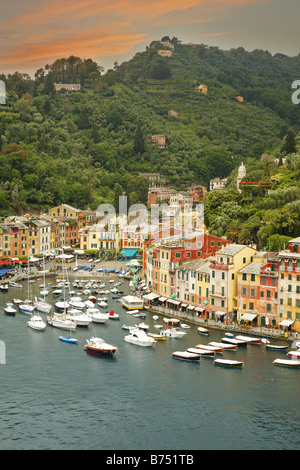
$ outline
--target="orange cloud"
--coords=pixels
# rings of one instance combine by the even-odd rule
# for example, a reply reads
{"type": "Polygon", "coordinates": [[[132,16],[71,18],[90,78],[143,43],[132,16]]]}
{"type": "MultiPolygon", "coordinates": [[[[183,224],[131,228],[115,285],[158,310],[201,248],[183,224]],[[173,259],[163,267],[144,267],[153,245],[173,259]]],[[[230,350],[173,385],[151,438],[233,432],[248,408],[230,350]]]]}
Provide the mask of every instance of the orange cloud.
{"type": "Polygon", "coordinates": [[[126,53],[129,49],[145,40],[145,35],[141,34],[117,34],[109,33],[99,34],[99,31],[90,31],[89,34],[76,34],[75,36],[63,39],[52,39],[44,41],[39,41],[21,46],[4,54],[0,55],[1,64],[5,66],[15,64],[24,65],[36,62],[47,61],[61,57],[67,57],[71,55],[78,55],[82,57],[90,57],[114,55],[122,54],[126,53]]]}

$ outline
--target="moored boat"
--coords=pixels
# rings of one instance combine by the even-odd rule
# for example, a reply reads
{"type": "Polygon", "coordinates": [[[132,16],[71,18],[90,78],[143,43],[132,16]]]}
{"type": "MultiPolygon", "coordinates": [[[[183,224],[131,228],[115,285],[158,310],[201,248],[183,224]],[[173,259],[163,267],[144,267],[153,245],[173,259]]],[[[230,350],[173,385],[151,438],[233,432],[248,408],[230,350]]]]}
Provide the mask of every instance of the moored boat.
{"type": "Polygon", "coordinates": [[[266,344],[266,349],[270,350],[285,351],[288,347],[288,345],[280,345],[270,344],[266,344]]]}
{"type": "Polygon", "coordinates": [[[9,283],[10,288],[11,287],[18,288],[22,288],[22,285],[16,282],[12,281],[9,283]]]}
{"type": "Polygon", "coordinates": [[[168,329],[164,330],[167,337],[174,338],[182,338],[185,334],[186,336],[186,332],[182,331],[181,329],[176,327],[171,327],[173,328],[166,328],[168,329]]]}
{"type": "Polygon", "coordinates": [[[214,362],[215,365],[219,366],[230,367],[239,368],[243,366],[243,361],[239,361],[224,359],[215,359],[214,362]]]}
{"type": "Polygon", "coordinates": [[[197,349],[203,349],[212,351],[216,353],[223,353],[224,349],[224,347],[211,345],[209,344],[207,345],[203,344],[199,344],[194,347],[197,349]]]}
{"type": "Polygon", "coordinates": [[[222,339],[221,337],[221,342],[237,345],[235,346],[247,346],[247,341],[243,340],[239,340],[235,338],[223,337],[222,339]]]}
{"type": "Polygon", "coordinates": [[[4,311],[6,315],[13,316],[17,313],[17,310],[13,308],[13,304],[11,303],[6,303],[6,307],[4,307],[4,311]]]}
{"type": "Polygon", "coordinates": [[[131,330],[129,335],[126,335],[124,338],[125,341],[130,343],[133,344],[145,347],[149,347],[153,345],[156,342],[154,338],[148,336],[144,331],[139,329],[134,329],[136,330],[131,330]]]}
{"type": "Polygon", "coordinates": [[[202,335],[207,336],[209,335],[209,330],[205,328],[201,327],[198,327],[197,329],[198,333],[202,335]]]}
{"type": "Polygon", "coordinates": [[[300,360],[300,351],[298,350],[292,350],[288,352],[287,355],[289,357],[299,358],[300,360]]]}
{"type": "Polygon", "coordinates": [[[113,310],[109,312],[108,317],[110,319],[115,320],[119,319],[119,314],[116,314],[113,310]]]}
{"type": "Polygon", "coordinates": [[[176,325],[180,325],[180,320],[175,318],[168,318],[164,317],[163,320],[163,322],[169,325],[175,326],[176,325]]]}
{"type": "Polygon", "coordinates": [[[57,328],[69,330],[75,330],[77,325],[76,324],[76,323],[72,321],[67,319],[65,315],[63,314],[54,313],[52,316],[48,317],[47,318],[48,323],[52,326],[57,328]]]}
{"type": "Polygon", "coordinates": [[[176,351],[172,353],[172,357],[181,360],[185,360],[195,362],[199,362],[200,360],[200,354],[193,353],[188,351],[176,351]]]}
{"type": "Polygon", "coordinates": [[[236,351],[237,347],[236,345],[232,344],[217,342],[210,342],[209,345],[223,348],[223,350],[230,351],[236,351]]]}
{"type": "Polygon", "coordinates": [[[31,317],[31,318],[27,323],[28,326],[34,330],[43,331],[46,329],[46,324],[43,320],[41,316],[37,314],[33,314],[31,317]]]}
{"type": "Polygon", "coordinates": [[[159,333],[147,333],[148,336],[151,337],[156,340],[164,340],[166,339],[166,335],[161,331],[160,335],[159,333]]]}
{"type": "Polygon", "coordinates": [[[261,339],[259,338],[249,336],[239,335],[235,337],[238,340],[246,341],[247,343],[254,344],[259,344],[261,343],[261,339]]]}
{"type": "Polygon", "coordinates": [[[30,316],[33,312],[35,308],[31,303],[27,303],[25,300],[22,304],[19,304],[19,309],[21,313],[30,314],[30,316]]]}
{"type": "Polygon", "coordinates": [[[296,368],[300,367],[300,360],[284,359],[275,359],[273,362],[274,365],[285,367],[296,367],[296,368]]]}
{"type": "Polygon", "coordinates": [[[60,340],[64,342],[70,343],[73,344],[78,344],[78,340],[75,338],[63,336],[60,336],[59,339],[60,340]]]}
{"type": "Polygon", "coordinates": [[[210,350],[197,348],[187,348],[187,352],[195,354],[199,354],[200,356],[209,357],[213,357],[215,354],[215,352],[210,350]]]}
{"type": "Polygon", "coordinates": [[[112,357],[114,355],[118,348],[115,346],[107,343],[101,338],[97,337],[93,337],[86,341],[87,342],[84,348],[88,353],[98,356],[108,356],[112,357]]]}

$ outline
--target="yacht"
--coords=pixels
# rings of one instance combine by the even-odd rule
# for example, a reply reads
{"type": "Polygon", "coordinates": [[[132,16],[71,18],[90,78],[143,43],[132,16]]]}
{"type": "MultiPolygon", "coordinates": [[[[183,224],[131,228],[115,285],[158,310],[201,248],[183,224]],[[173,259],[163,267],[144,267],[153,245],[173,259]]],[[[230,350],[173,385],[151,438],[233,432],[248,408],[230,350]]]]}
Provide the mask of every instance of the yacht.
{"type": "Polygon", "coordinates": [[[91,337],[87,342],[84,349],[89,353],[94,355],[103,356],[113,356],[115,352],[119,349],[115,346],[107,343],[101,338],[95,337],[91,337]]]}
{"type": "Polygon", "coordinates": [[[46,324],[43,320],[41,316],[37,314],[33,314],[31,317],[31,318],[27,323],[28,326],[33,329],[41,331],[45,330],[46,326],[46,324]]]}
{"type": "Polygon", "coordinates": [[[138,329],[134,329],[136,330],[131,330],[129,335],[126,335],[124,338],[125,341],[130,343],[133,344],[141,346],[151,346],[156,342],[154,338],[148,336],[145,332],[145,331],[138,329]]]}
{"type": "Polygon", "coordinates": [[[48,323],[52,326],[57,328],[71,330],[75,330],[77,325],[76,326],[76,322],[67,319],[65,314],[54,313],[52,316],[48,317],[47,318],[48,323]]]}

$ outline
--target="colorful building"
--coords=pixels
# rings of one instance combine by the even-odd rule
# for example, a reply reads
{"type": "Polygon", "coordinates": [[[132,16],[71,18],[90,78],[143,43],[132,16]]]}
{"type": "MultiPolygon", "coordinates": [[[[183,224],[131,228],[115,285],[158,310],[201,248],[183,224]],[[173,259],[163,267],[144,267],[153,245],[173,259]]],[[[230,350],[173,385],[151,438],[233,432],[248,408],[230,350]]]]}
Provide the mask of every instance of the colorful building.
{"type": "Polygon", "coordinates": [[[252,258],[256,252],[254,249],[245,245],[234,244],[230,244],[216,252],[215,260],[211,261],[210,267],[211,271],[210,302],[210,311],[212,319],[222,319],[227,322],[229,322],[236,318],[237,304],[237,273],[252,261],[252,258]]]}
{"type": "Polygon", "coordinates": [[[282,328],[296,331],[300,331],[300,237],[289,241],[289,250],[282,251],[278,253],[279,267],[278,292],[278,304],[279,324],[282,328]]]}

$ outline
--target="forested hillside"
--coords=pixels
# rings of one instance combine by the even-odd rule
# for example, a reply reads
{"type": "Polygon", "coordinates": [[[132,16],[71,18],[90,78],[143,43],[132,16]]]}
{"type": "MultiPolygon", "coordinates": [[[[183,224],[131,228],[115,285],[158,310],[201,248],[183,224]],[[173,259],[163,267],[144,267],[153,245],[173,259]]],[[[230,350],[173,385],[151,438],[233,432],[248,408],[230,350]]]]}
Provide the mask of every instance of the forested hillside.
{"type": "MultiPolygon", "coordinates": [[[[18,72],[0,77],[6,83],[7,95],[6,105],[0,108],[0,215],[4,215],[32,210],[43,210],[60,203],[68,203],[81,208],[96,208],[102,202],[114,202],[124,190],[132,202],[146,202],[147,184],[144,179],[137,177],[140,172],[159,172],[173,188],[182,189],[195,182],[208,186],[210,178],[228,177],[229,185],[236,175],[237,169],[243,160],[247,166],[247,174],[259,179],[277,176],[273,182],[274,190],[291,186],[299,187],[299,173],[294,168],[299,150],[300,107],[291,102],[291,83],[299,77],[300,55],[292,57],[260,50],[248,52],[242,48],[226,51],[203,45],[184,45],[176,38],[161,38],[171,41],[172,49],[158,41],[153,42],[142,53],[104,73],[103,69],[93,61],[72,56],[41,67],[33,78],[18,72]],[[79,92],[54,92],[54,83],[77,83],[82,86],[79,92]],[[165,135],[167,145],[161,149],[151,142],[154,134],[165,135]],[[195,87],[204,83],[208,88],[207,95],[196,92],[195,87]],[[295,140],[295,147],[290,150],[286,136],[290,133],[295,140]],[[171,57],[161,57],[158,52],[162,49],[172,51],[171,57]],[[294,155],[282,166],[282,159],[288,155],[294,155]],[[170,110],[176,111],[175,117],[168,116],[170,110]],[[238,101],[237,96],[243,96],[243,101],[238,101]]],[[[238,205],[246,207],[244,215],[231,214],[234,221],[249,221],[249,210],[256,213],[258,201],[250,205],[237,195],[238,205]]],[[[206,222],[212,231],[225,234],[237,232],[227,225],[221,229],[211,217],[206,222]]],[[[299,226],[282,230],[282,225],[275,232],[290,236],[299,226]]],[[[267,210],[274,210],[281,206],[271,201],[267,210]]],[[[264,244],[270,234],[264,234],[259,241],[264,244]]],[[[290,203],[298,199],[295,193],[290,203]]]]}

